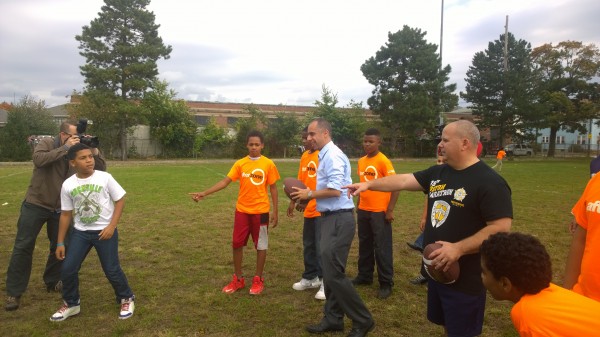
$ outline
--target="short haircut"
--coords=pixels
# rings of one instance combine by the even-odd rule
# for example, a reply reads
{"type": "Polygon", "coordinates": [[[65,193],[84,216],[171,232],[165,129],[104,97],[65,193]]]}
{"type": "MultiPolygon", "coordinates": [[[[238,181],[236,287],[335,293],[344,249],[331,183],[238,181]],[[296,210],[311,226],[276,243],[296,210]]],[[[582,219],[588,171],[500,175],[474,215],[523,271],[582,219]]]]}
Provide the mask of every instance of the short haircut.
{"type": "Polygon", "coordinates": [[[61,123],[59,131],[64,133],[69,134],[71,126],[76,125],[69,121],[66,121],[61,123]]]}
{"type": "Polygon", "coordinates": [[[480,133],[476,125],[472,122],[468,120],[458,120],[452,123],[456,123],[456,129],[459,136],[467,138],[476,148],[480,139],[480,133]]]}
{"type": "Polygon", "coordinates": [[[481,255],[486,267],[492,274],[497,279],[504,277],[508,278],[515,287],[527,294],[535,294],[548,287],[552,279],[552,270],[550,257],[542,243],[535,237],[531,235],[515,232],[500,232],[489,236],[487,240],[483,241],[480,250],[481,255]]]}
{"type": "Polygon", "coordinates": [[[330,135],[332,134],[332,128],[330,122],[325,119],[321,117],[317,117],[312,121],[317,123],[317,127],[318,129],[327,130],[330,135]]]}
{"type": "Polygon", "coordinates": [[[74,160],[76,157],[78,152],[82,150],[88,149],[92,149],[90,147],[82,143],[76,143],[76,144],[70,147],[67,152],[67,158],[70,160],[74,160]]]}
{"type": "Polygon", "coordinates": [[[375,128],[370,128],[366,130],[364,134],[366,135],[364,136],[375,136],[380,137],[380,135],[381,135],[379,130],[375,128]]]}
{"type": "Polygon", "coordinates": [[[258,137],[260,140],[261,144],[264,144],[264,136],[260,131],[256,130],[250,130],[252,131],[248,132],[246,139],[246,142],[248,142],[251,137],[258,137]]]}

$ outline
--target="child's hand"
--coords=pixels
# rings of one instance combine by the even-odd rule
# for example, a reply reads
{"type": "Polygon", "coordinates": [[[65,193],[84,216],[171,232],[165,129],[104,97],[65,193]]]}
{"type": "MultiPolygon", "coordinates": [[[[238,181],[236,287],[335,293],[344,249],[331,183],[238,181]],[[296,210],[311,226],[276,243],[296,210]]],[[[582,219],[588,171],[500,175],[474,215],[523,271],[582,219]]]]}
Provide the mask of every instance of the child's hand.
{"type": "Polygon", "coordinates": [[[198,201],[203,199],[206,195],[204,192],[194,192],[192,193],[188,193],[188,195],[191,195],[193,200],[193,201],[198,202],[198,201]]]}
{"type": "Polygon", "coordinates": [[[65,247],[64,245],[62,246],[57,246],[56,250],[55,251],[55,255],[58,260],[64,260],[65,256],[65,247]]]}
{"type": "Polygon", "coordinates": [[[287,216],[289,217],[293,217],[294,215],[295,202],[292,200],[291,200],[287,210],[287,216]]]}
{"type": "Polygon", "coordinates": [[[99,233],[99,240],[107,240],[113,237],[114,231],[116,227],[110,226],[110,225],[105,228],[99,233]]]}

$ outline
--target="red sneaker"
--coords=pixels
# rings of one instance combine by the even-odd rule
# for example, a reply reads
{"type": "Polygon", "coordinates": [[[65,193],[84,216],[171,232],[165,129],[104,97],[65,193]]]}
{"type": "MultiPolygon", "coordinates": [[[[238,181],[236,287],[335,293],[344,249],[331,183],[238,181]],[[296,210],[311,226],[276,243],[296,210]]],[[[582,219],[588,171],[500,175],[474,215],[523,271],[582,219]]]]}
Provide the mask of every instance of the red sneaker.
{"type": "Polygon", "coordinates": [[[222,292],[227,293],[232,293],[236,291],[245,287],[245,282],[243,277],[239,278],[238,278],[236,274],[233,274],[233,278],[231,282],[222,289],[222,292]]]}
{"type": "Polygon", "coordinates": [[[258,276],[254,276],[250,290],[250,294],[252,295],[256,295],[261,294],[264,288],[264,278],[262,278],[258,276]]]}

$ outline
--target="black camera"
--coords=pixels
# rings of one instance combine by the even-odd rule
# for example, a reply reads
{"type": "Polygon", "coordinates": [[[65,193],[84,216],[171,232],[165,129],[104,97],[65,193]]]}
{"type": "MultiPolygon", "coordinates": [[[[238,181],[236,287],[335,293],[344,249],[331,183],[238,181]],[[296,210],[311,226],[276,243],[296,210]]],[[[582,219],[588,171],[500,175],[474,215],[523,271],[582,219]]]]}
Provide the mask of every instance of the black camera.
{"type": "Polygon", "coordinates": [[[92,121],[88,121],[87,119],[80,119],[76,127],[77,131],[77,135],[79,138],[81,143],[88,146],[92,148],[97,148],[99,145],[99,141],[98,137],[94,136],[85,135],[85,132],[87,128],[88,123],[92,125],[92,121]]]}

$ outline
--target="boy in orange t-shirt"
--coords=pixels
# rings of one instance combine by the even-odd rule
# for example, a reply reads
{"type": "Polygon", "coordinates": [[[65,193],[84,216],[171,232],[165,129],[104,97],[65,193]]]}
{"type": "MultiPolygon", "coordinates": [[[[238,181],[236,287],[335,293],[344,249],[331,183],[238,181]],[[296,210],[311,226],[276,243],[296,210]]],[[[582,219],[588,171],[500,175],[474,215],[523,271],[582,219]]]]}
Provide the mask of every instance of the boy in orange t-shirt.
{"type": "Polygon", "coordinates": [[[492,235],[482,243],[480,251],[481,257],[482,280],[484,285],[493,297],[498,300],[508,300],[516,303],[511,310],[511,318],[518,333],[522,336],[535,337],[568,336],[590,336],[597,335],[600,330],[600,303],[591,299],[551,283],[552,277],[551,261],[547,251],[537,238],[531,235],[515,232],[510,233],[501,232],[492,235]]]}
{"type": "MultiPolygon", "coordinates": [[[[320,214],[316,209],[316,199],[311,199],[306,205],[300,204],[298,206],[292,198],[288,207],[287,214],[289,217],[293,217],[295,208],[299,211],[303,211],[304,220],[303,225],[303,253],[304,269],[301,280],[293,284],[293,289],[301,291],[306,289],[319,288],[315,296],[316,299],[322,300],[326,299],[322,277],[323,277],[321,264],[320,245],[320,227],[317,220],[320,214]]],[[[316,190],[316,182],[319,150],[315,149],[315,144],[307,140],[308,134],[307,127],[302,132],[301,136],[305,150],[302,155],[298,172],[297,178],[305,184],[310,190],[316,190]]]]}
{"type": "Polygon", "coordinates": [[[569,289],[600,302],[600,269],[598,265],[600,258],[600,175],[596,174],[588,183],[581,197],[572,209],[576,224],[567,261],[564,282],[565,288],[569,289]]]}
{"type": "Polygon", "coordinates": [[[240,180],[240,188],[236,205],[232,245],[233,249],[234,272],[232,281],[221,290],[226,293],[232,293],[245,287],[245,283],[242,271],[243,249],[251,234],[257,253],[256,271],[249,293],[256,296],[264,290],[264,280],[262,276],[266,259],[266,251],[268,247],[268,231],[269,221],[276,228],[278,221],[278,194],[275,182],[280,178],[276,165],[268,158],[261,155],[261,151],[264,147],[264,136],[258,131],[251,131],[247,137],[247,146],[249,155],[237,161],[230,170],[226,177],[205,191],[189,193],[196,202],[213,193],[225,188],[233,181],[240,180]],[[270,206],[267,187],[270,191],[272,202],[272,212],[269,217],[270,206]]]}
{"type": "MultiPolygon", "coordinates": [[[[392,192],[365,191],[358,197],[357,218],[359,242],[358,275],[351,281],[356,285],[373,283],[374,264],[376,264],[379,284],[378,298],[385,299],[391,295],[393,283],[393,257],[391,224],[394,219],[393,212],[399,193],[398,191],[392,192]]],[[[381,142],[381,136],[377,129],[371,128],[366,131],[363,138],[363,147],[366,155],[358,160],[358,171],[360,182],[364,182],[395,174],[394,168],[391,162],[379,149],[381,142]]]]}
{"type": "Polygon", "coordinates": [[[493,167],[492,165],[492,169],[495,169],[497,166],[499,172],[501,171],[503,163],[503,160],[506,155],[506,153],[502,147],[498,150],[496,158],[497,160],[496,164],[493,167]]]}

